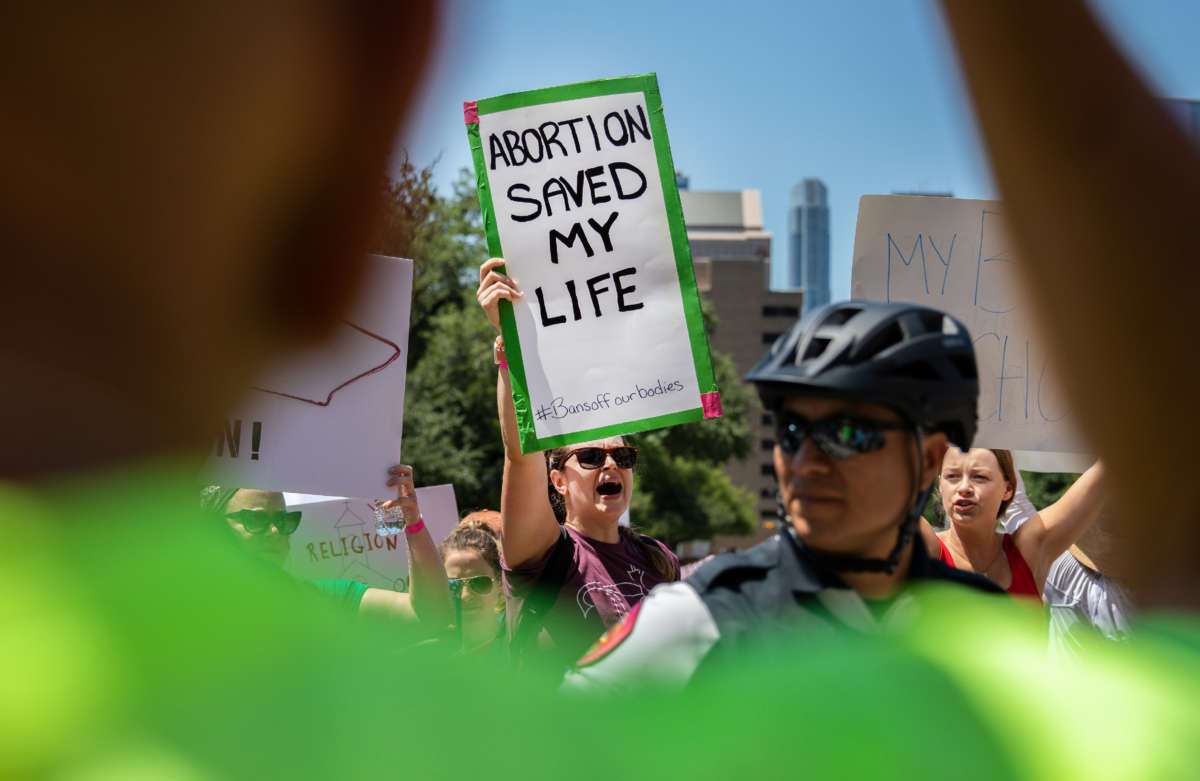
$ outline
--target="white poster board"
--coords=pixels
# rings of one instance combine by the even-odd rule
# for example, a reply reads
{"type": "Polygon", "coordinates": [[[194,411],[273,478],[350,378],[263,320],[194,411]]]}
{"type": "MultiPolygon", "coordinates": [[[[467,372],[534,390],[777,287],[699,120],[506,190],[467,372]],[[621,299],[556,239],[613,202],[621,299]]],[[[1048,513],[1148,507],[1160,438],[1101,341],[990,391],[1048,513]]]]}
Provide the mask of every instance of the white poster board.
{"type": "MultiPolygon", "coordinates": [[[[288,509],[302,511],[301,523],[290,539],[290,551],[284,566],[287,571],[301,579],[333,578],[358,581],[372,587],[401,591],[408,591],[407,535],[403,532],[385,538],[375,534],[375,520],[371,507],[375,500],[340,497],[284,495],[288,509]]],[[[416,488],[421,514],[435,542],[439,543],[449,535],[458,522],[458,512],[452,485],[416,488]]]]}
{"type": "Polygon", "coordinates": [[[506,272],[520,285],[525,297],[500,311],[522,445],[525,452],[716,416],[720,409],[655,77],[650,75],[564,86],[470,102],[465,106],[490,252],[506,259],[506,272]]]}
{"type": "Polygon", "coordinates": [[[231,486],[341,496],[371,496],[385,483],[387,467],[400,461],[412,273],[412,261],[371,255],[361,298],[325,343],[268,367],[248,392],[240,408],[229,416],[215,436],[206,465],[205,480],[231,486]]]}
{"type": "Polygon", "coordinates": [[[851,297],[855,299],[914,302],[950,313],[966,325],[974,343],[980,379],[979,427],[975,446],[1056,453],[1080,453],[1084,449],[1067,414],[1067,402],[1056,384],[1045,341],[1033,328],[1028,307],[1020,296],[1013,268],[1020,262],[1006,232],[1001,202],[937,197],[868,195],[861,198],[855,239],[851,297]]]}

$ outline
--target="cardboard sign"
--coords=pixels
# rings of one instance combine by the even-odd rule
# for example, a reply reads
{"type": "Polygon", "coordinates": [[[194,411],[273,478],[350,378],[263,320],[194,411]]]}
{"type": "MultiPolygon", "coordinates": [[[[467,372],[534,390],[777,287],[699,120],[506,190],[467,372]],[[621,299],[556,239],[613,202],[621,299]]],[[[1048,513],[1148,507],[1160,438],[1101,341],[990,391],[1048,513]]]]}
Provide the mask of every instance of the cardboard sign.
{"type": "MultiPolygon", "coordinates": [[[[301,579],[335,578],[358,581],[372,587],[400,591],[408,591],[407,536],[403,533],[382,537],[375,533],[375,520],[372,508],[375,500],[352,498],[285,494],[285,502],[289,510],[300,510],[302,514],[300,525],[290,539],[290,552],[284,566],[286,570],[301,579]]],[[[450,484],[416,489],[421,514],[435,542],[439,543],[449,535],[459,520],[453,488],[450,484]]]]}
{"type": "Polygon", "coordinates": [[[400,460],[412,272],[412,261],[372,255],[362,297],[325,343],[268,368],[248,392],[240,408],[227,419],[214,438],[206,466],[205,480],[231,486],[331,495],[369,496],[380,491],[387,467],[400,460]]]}
{"type": "Polygon", "coordinates": [[[522,446],[525,452],[718,416],[720,407],[655,75],[645,75],[549,88],[464,103],[490,254],[505,258],[507,271],[525,294],[513,307],[501,301],[501,318],[522,446]]]}
{"type": "Polygon", "coordinates": [[[860,203],[854,250],[851,297],[857,299],[913,302],[948,312],[966,325],[973,339],[980,378],[979,427],[974,446],[1065,453],[1084,452],[1068,415],[1066,400],[1055,381],[1044,339],[1035,331],[1025,302],[1020,298],[1013,268],[1019,262],[1004,225],[1003,206],[1000,202],[917,196],[863,196],[860,203]]]}

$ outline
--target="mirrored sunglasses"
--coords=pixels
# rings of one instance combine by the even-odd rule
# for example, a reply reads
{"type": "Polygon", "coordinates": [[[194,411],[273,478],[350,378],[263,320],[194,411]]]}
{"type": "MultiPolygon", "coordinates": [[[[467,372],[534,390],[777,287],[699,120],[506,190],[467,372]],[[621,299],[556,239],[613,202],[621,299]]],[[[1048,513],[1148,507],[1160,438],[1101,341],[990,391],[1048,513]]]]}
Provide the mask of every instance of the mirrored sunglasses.
{"type": "Polygon", "coordinates": [[[618,468],[626,469],[633,468],[637,462],[638,450],[633,446],[617,446],[608,448],[596,447],[590,447],[578,448],[571,451],[559,461],[559,469],[574,455],[581,468],[589,469],[596,469],[602,467],[610,453],[615,463],[618,468]]]}
{"type": "Polygon", "coordinates": [[[482,596],[489,594],[493,591],[495,584],[494,579],[485,575],[480,575],[467,578],[449,578],[447,579],[451,592],[454,596],[461,596],[464,589],[473,594],[482,596]]]}
{"type": "Polygon", "coordinates": [[[839,415],[812,422],[800,416],[784,412],[776,415],[776,440],[784,453],[790,455],[799,451],[805,438],[811,438],[818,448],[831,459],[843,459],[852,456],[882,449],[886,442],[883,431],[907,429],[908,425],[899,421],[880,421],[839,415]]]}
{"type": "Polygon", "coordinates": [[[289,535],[295,532],[300,522],[302,513],[298,511],[275,511],[244,509],[236,512],[226,514],[227,519],[237,522],[251,535],[263,534],[273,527],[282,535],[289,535]]]}

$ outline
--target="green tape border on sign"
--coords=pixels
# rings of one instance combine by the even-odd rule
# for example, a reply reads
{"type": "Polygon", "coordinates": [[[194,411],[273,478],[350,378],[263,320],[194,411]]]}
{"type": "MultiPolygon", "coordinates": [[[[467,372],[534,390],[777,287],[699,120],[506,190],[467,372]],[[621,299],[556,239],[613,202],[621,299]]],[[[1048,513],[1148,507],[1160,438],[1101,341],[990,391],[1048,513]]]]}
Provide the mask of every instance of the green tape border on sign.
{"type": "MultiPolygon", "coordinates": [[[[645,100],[653,135],[653,140],[694,366],[700,394],[718,393],[684,219],[656,73],[598,80],[514,93],[474,101],[476,116],[535,105],[631,92],[641,92],[645,100]]],[[[511,304],[501,300],[499,310],[522,452],[529,453],[586,441],[616,436],[702,420],[706,417],[703,406],[663,415],[546,437],[537,437],[519,337],[511,304]]],[[[475,171],[483,224],[489,252],[492,257],[503,257],[478,121],[466,123],[475,171]]]]}
{"type": "MultiPolygon", "coordinates": [[[[530,404],[522,353],[511,303],[501,300],[498,305],[511,385],[513,390],[513,401],[521,439],[522,452],[527,452],[526,439],[526,426],[532,433],[533,413],[530,404]]],[[[466,125],[475,171],[481,209],[481,215],[490,257],[504,257],[500,240],[478,125],[477,121],[466,125]]],[[[502,265],[498,270],[505,271],[502,265]]]]}

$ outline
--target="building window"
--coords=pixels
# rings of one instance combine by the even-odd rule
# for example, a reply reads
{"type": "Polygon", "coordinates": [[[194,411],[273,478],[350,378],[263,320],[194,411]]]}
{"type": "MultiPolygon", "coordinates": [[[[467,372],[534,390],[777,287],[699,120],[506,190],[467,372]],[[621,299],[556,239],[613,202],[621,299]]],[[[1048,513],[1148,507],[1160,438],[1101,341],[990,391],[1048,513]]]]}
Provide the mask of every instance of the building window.
{"type": "Polygon", "coordinates": [[[775,443],[773,439],[762,439],[761,442],[761,449],[764,451],[773,451],[775,443]]]}
{"type": "Polygon", "coordinates": [[[766,345],[770,345],[774,343],[776,339],[782,335],[781,332],[764,332],[762,335],[762,343],[766,345]]]}
{"type": "Polygon", "coordinates": [[[798,307],[788,306],[763,305],[762,310],[762,317],[785,317],[793,319],[799,317],[799,311],[798,307]]]}
{"type": "Polygon", "coordinates": [[[760,491],[760,498],[767,499],[775,499],[775,489],[771,488],[761,488],[760,491]]]}
{"type": "Polygon", "coordinates": [[[761,424],[765,426],[773,426],[773,418],[772,414],[768,413],[763,413],[761,420],[761,424]]]}
{"type": "Polygon", "coordinates": [[[777,512],[774,510],[760,510],[760,518],[768,520],[773,520],[777,518],[777,512]]]}
{"type": "Polygon", "coordinates": [[[768,463],[766,464],[761,464],[760,471],[763,476],[775,477],[775,472],[773,464],[768,463]]]}

